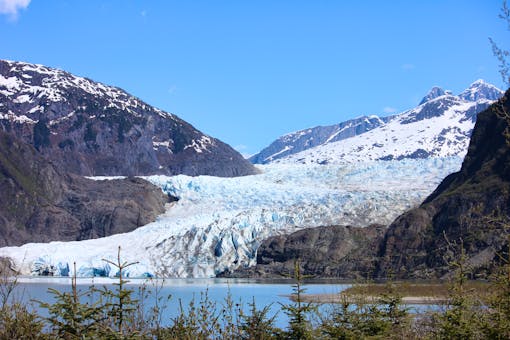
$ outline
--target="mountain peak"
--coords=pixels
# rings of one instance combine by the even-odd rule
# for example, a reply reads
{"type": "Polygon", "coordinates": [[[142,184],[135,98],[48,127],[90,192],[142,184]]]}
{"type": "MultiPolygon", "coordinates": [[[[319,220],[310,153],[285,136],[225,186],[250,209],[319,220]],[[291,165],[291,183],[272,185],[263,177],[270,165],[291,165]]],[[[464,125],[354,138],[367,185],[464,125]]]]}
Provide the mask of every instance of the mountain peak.
{"type": "Polygon", "coordinates": [[[450,91],[446,91],[440,87],[436,86],[434,86],[420,102],[419,105],[421,105],[427,102],[436,98],[450,93],[450,91]]]}
{"type": "Polygon", "coordinates": [[[389,160],[395,159],[463,156],[468,149],[470,135],[476,119],[476,115],[490,105],[494,97],[498,98],[503,94],[500,90],[482,80],[477,80],[470,85],[470,91],[465,90],[466,100],[438,86],[432,87],[419,106],[403,112],[380,118],[376,116],[361,116],[332,126],[320,126],[296,132],[279,138],[250,159],[254,163],[287,163],[326,164],[380,159],[389,160]]]}
{"type": "Polygon", "coordinates": [[[472,86],[478,84],[491,85],[484,80],[480,78],[481,79],[478,79],[471,84],[470,86],[472,86]]]}
{"type": "Polygon", "coordinates": [[[482,79],[479,79],[474,82],[465,90],[458,96],[464,100],[471,101],[477,101],[483,99],[489,100],[491,101],[499,99],[503,95],[503,91],[499,89],[495,86],[487,82],[482,79]]]}

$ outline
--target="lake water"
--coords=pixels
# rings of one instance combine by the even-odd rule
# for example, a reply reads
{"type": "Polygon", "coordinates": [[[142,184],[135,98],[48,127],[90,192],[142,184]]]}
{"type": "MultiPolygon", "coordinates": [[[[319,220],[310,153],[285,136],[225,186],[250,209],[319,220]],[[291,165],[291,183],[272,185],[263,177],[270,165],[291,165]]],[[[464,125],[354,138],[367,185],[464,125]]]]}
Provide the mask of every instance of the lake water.
{"type": "MultiPolygon", "coordinates": [[[[292,304],[289,296],[293,291],[294,280],[287,279],[274,280],[262,279],[181,279],[149,280],[129,279],[127,286],[134,291],[134,298],[139,297],[139,288],[145,286],[151,293],[146,301],[145,306],[151,307],[155,300],[155,291],[161,297],[172,296],[167,302],[163,314],[163,324],[168,325],[174,317],[178,316],[180,302],[185,310],[193,299],[197,306],[203,294],[207,293],[208,299],[216,303],[217,311],[224,305],[229,293],[233,303],[241,305],[244,311],[249,312],[249,305],[254,299],[258,310],[270,305],[269,318],[276,314],[275,325],[285,329],[288,325],[288,317],[281,309],[281,304],[292,304]]],[[[47,315],[34,300],[51,303],[55,301],[48,288],[53,288],[63,292],[71,292],[71,278],[38,278],[26,277],[20,279],[12,298],[28,303],[43,316],[47,315]]],[[[305,282],[302,287],[306,290],[304,294],[336,294],[350,287],[350,283],[327,280],[314,280],[305,282]]],[[[77,286],[78,290],[84,291],[93,285],[98,288],[105,286],[114,288],[113,284],[119,281],[107,278],[77,279],[77,286]]],[[[437,306],[415,305],[408,306],[411,312],[421,312],[430,309],[437,309],[437,306]]],[[[331,308],[331,305],[322,305],[321,309],[331,308]]]]}
{"type": "MultiPolygon", "coordinates": [[[[281,310],[281,304],[289,304],[293,302],[288,297],[293,291],[293,280],[275,280],[235,279],[182,279],[144,280],[130,279],[127,286],[135,292],[133,296],[138,297],[139,288],[143,286],[154,293],[157,289],[160,297],[172,296],[167,303],[163,319],[168,323],[179,314],[179,301],[186,310],[193,298],[198,305],[202,295],[206,293],[210,301],[216,302],[218,310],[224,305],[229,293],[234,304],[240,303],[245,311],[249,311],[249,305],[254,299],[258,310],[271,305],[269,317],[276,315],[276,326],[287,327],[288,318],[281,310]]],[[[17,288],[14,293],[14,298],[28,303],[42,315],[45,315],[45,310],[41,310],[34,300],[51,303],[55,301],[53,296],[47,289],[52,288],[62,291],[71,291],[71,278],[34,278],[28,277],[19,279],[17,288]]],[[[338,293],[350,286],[351,284],[322,280],[306,282],[303,286],[307,294],[327,294],[338,293]]],[[[119,282],[114,279],[102,278],[87,279],[77,279],[77,289],[85,291],[92,285],[99,288],[105,286],[112,288],[114,283],[119,282]]],[[[154,294],[150,294],[146,305],[152,305],[154,301],[154,294]]]]}

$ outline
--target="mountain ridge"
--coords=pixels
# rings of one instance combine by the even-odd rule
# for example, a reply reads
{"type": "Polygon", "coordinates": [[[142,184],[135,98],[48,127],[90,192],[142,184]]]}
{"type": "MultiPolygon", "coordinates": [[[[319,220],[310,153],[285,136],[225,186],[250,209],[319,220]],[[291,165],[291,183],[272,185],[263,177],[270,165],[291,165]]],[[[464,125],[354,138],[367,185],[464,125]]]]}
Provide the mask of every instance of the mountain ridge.
{"type": "Polygon", "coordinates": [[[457,96],[438,87],[433,87],[417,107],[400,113],[384,117],[379,117],[375,115],[359,117],[339,124],[302,130],[282,136],[249,160],[254,163],[285,162],[325,164],[333,162],[386,159],[418,158],[440,156],[465,155],[470,135],[478,112],[482,111],[503,94],[501,90],[481,80],[477,80],[457,96]],[[424,144],[422,132],[426,132],[429,138],[424,144]],[[450,115],[449,119],[440,121],[440,116],[450,115]],[[454,149],[448,150],[446,143],[450,143],[454,149]],[[408,144],[407,149],[402,149],[402,144],[408,144]],[[407,124],[415,123],[416,127],[407,124]]]}
{"type": "Polygon", "coordinates": [[[117,87],[109,86],[60,70],[36,64],[0,60],[0,128],[33,146],[45,157],[66,171],[81,175],[141,175],[164,174],[210,175],[226,177],[247,175],[256,173],[255,168],[231,147],[219,140],[202,133],[175,115],[155,108],[117,87]]]}

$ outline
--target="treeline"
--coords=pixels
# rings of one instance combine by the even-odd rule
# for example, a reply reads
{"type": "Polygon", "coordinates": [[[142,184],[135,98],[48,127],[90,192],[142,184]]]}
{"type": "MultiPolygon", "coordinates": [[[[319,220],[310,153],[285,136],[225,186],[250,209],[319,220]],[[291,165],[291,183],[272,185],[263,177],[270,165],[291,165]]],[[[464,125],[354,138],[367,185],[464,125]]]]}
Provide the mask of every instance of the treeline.
{"type": "Polygon", "coordinates": [[[487,286],[487,291],[481,295],[466,284],[466,270],[460,260],[445,303],[433,311],[415,314],[402,302],[402,297],[394,284],[388,283],[387,288],[376,297],[361,293],[347,298],[345,294],[339,303],[322,306],[304,301],[302,281],[298,263],[295,269],[295,282],[290,303],[280,305],[280,312],[289,316],[286,327],[276,327],[276,316],[271,314],[269,306],[259,309],[252,300],[246,309],[227,295],[224,302],[219,304],[210,300],[206,291],[197,299],[184,306],[179,301],[177,316],[168,320],[164,319],[165,309],[169,307],[170,297],[161,295],[161,286],[156,285],[151,289],[144,287],[136,292],[128,287],[121,273],[131,264],[121,262],[120,255],[117,263],[111,262],[118,270],[119,278],[112,288],[91,287],[82,291],[78,290],[73,277],[71,292],[51,291],[55,299],[53,303],[38,303],[45,312],[43,317],[22,303],[11,300],[16,284],[15,280],[2,280],[0,287],[0,339],[194,339],[406,339],[510,339],[510,265],[504,265],[487,286]]]}

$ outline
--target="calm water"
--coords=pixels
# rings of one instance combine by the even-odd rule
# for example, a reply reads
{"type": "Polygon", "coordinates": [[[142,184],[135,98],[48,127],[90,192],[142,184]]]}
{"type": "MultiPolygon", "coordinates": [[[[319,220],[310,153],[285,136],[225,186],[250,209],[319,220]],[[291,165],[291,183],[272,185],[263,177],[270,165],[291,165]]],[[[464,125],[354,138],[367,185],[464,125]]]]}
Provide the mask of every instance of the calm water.
{"type": "MultiPolygon", "coordinates": [[[[134,291],[133,296],[138,299],[141,286],[151,292],[145,303],[147,307],[153,306],[156,294],[161,297],[172,296],[166,303],[166,307],[163,312],[163,324],[169,324],[174,317],[178,316],[180,302],[186,311],[189,304],[193,299],[197,306],[203,294],[207,294],[209,300],[215,302],[218,311],[225,305],[226,299],[230,293],[233,303],[241,305],[244,311],[249,312],[249,305],[254,299],[258,310],[271,305],[269,317],[275,316],[275,325],[285,329],[288,325],[288,319],[286,315],[281,309],[281,304],[288,304],[292,303],[288,296],[293,293],[293,280],[281,280],[229,279],[177,279],[155,280],[142,280],[130,279],[127,286],[134,291]]],[[[71,280],[67,278],[28,278],[21,279],[13,295],[15,299],[28,303],[43,316],[47,315],[44,309],[40,309],[34,300],[51,303],[55,301],[53,295],[48,292],[48,288],[53,288],[63,292],[71,290],[71,280]]],[[[306,294],[332,294],[339,293],[352,285],[348,283],[325,280],[306,281],[303,285],[306,294]]],[[[78,279],[78,290],[84,291],[93,285],[98,288],[105,286],[113,289],[116,279],[100,278],[92,279],[78,279]]],[[[419,313],[430,309],[437,310],[438,306],[416,305],[409,305],[410,311],[419,313]]],[[[321,305],[320,310],[330,310],[331,305],[321,305]]]]}
{"type": "MultiPolygon", "coordinates": [[[[242,306],[245,311],[250,310],[248,305],[254,298],[258,309],[271,305],[270,317],[276,314],[276,325],[280,327],[287,327],[287,315],[280,311],[281,305],[292,303],[288,297],[292,292],[293,280],[263,280],[241,279],[168,279],[164,280],[130,280],[128,287],[134,291],[137,298],[140,287],[144,286],[153,293],[149,295],[146,305],[153,306],[156,290],[161,297],[171,296],[164,313],[164,319],[168,322],[179,314],[179,300],[186,309],[193,298],[197,304],[205,292],[210,300],[216,302],[218,310],[224,305],[229,293],[233,302],[242,306]]],[[[55,302],[52,294],[48,292],[48,288],[53,288],[62,291],[71,291],[71,280],[67,278],[21,278],[13,298],[27,302],[41,314],[45,314],[34,300],[46,302],[55,302]]],[[[306,294],[337,293],[347,288],[350,284],[328,281],[311,281],[303,285],[306,294]]],[[[93,279],[78,279],[78,290],[84,291],[92,285],[99,287],[106,286],[111,288],[117,281],[113,279],[101,278],[93,279]]]]}

